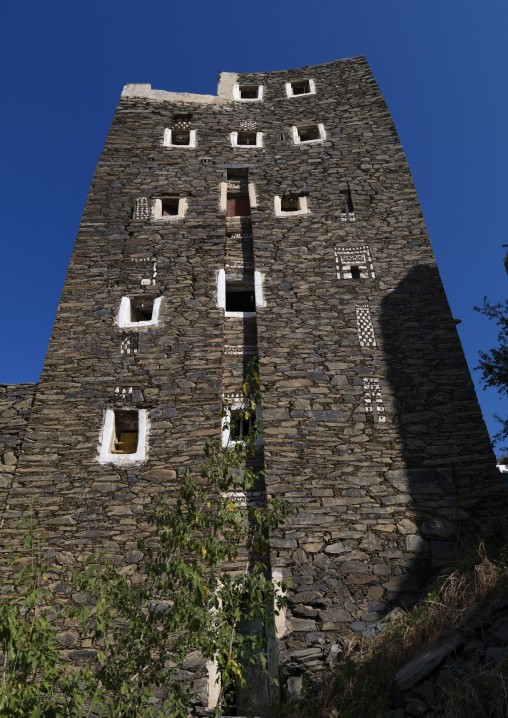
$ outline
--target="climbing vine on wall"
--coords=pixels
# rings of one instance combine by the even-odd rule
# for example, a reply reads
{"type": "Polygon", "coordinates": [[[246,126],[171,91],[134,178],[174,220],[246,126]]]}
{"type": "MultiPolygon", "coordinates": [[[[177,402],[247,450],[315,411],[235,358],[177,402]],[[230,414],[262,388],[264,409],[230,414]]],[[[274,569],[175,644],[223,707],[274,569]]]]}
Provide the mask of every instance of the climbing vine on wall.
{"type": "MultiPolygon", "coordinates": [[[[267,670],[267,639],[273,631],[274,611],[282,610],[287,583],[276,584],[271,580],[268,559],[270,533],[295,511],[286,501],[248,499],[260,476],[248,463],[255,454],[259,425],[254,422],[248,435],[223,447],[221,440],[210,440],[204,445],[205,461],[180,471],[178,495],[173,499],[161,499],[148,510],[147,519],[154,529],[151,540],[137,542],[142,562],[135,582],[129,572],[97,554],[90,554],[79,571],[50,565],[33,509],[26,513],[19,526],[25,527],[28,558],[18,559],[14,582],[5,587],[0,609],[0,642],[3,656],[0,668],[0,716],[44,717],[79,716],[113,718],[138,718],[158,715],[179,718],[188,715],[188,708],[197,701],[194,680],[182,667],[187,656],[192,653],[207,661],[212,675],[217,674],[215,715],[223,711],[228,695],[235,691],[246,694],[248,670],[267,670]],[[62,659],[56,633],[70,623],[86,643],[87,660],[78,667],[72,667],[62,659]],[[74,600],[59,601],[50,587],[56,579],[72,583],[74,600]],[[247,625],[261,626],[261,631],[240,630],[247,625]]],[[[259,380],[253,364],[243,388],[246,409],[254,410],[260,401],[259,380]]],[[[222,422],[232,421],[225,406],[222,422]]]]}

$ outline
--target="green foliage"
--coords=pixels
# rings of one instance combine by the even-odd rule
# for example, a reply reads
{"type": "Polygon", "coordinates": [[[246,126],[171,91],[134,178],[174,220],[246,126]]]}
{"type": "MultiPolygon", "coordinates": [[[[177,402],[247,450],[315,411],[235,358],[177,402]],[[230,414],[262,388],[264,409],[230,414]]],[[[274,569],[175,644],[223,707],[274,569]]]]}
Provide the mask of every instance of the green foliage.
{"type": "MultiPolygon", "coordinates": [[[[479,363],[476,369],[481,371],[484,388],[491,387],[496,388],[499,394],[508,397],[508,299],[504,303],[490,304],[484,296],[484,302],[482,307],[474,307],[475,310],[494,320],[500,329],[498,333],[498,339],[499,345],[487,352],[479,351],[479,363]]],[[[505,441],[508,437],[508,417],[504,418],[495,413],[495,417],[501,424],[501,430],[494,436],[494,441],[505,441]]],[[[502,449],[507,450],[508,446],[502,449]]]]}
{"type": "MultiPolygon", "coordinates": [[[[247,508],[246,494],[260,478],[245,460],[255,452],[257,425],[246,439],[224,448],[219,440],[206,442],[204,463],[186,468],[180,475],[177,499],[158,500],[146,517],[155,530],[152,540],[137,543],[143,555],[142,579],[133,583],[128,572],[95,553],[87,558],[81,571],[75,571],[69,581],[87,598],[80,604],[59,603],[46,585],[52,569],[42,557],[42,548],[33,517],[29,515],[26,542],[32,557],[17,573],[14,591],[5,597],[0,607],[0,638],[5,656],[0,691],[0,716],[56,718],[60,716],[98,716],[106,718],[141,718],[158,715],[182,718],[196,698],[188,674],[180,669],[187,654],[197,650],[205,660],[216,662],[220,678],[220,699],[215,713],[221,712],[227,692],[234,689],[245,690],[248,666],[265,668],[267,635],[273,628],[273,612],[282,608],[288,584],[274,585],[270,578],[267,561],[270,533],[294,511],[287,502],[272,500],[247,508]],[[74,671],[61,660],[49,613],[57,625],[71,620],[83,637],[91,642],[90,659],[85,667],[74,671]],[[238,629],[248,624],[261,626],[261,630],[249,633],[238,629]],[[164,701],[154,708],[155,694],[164,701]]],[[[244,387],[247,407],[259,402],[259,384],[256,372],[251,371],[244,387]]]]}
{"type": "Polygon", "coordinates": [[[15,579],[15,591],[6,594],[0,604],[0,644],[2,650],[0,672],[0,718],[56,718],[60,716],[83,716],[85,698],[83,690],[90,686],[92,679],[91,671],[87,668],[70,674],[61,662],[57,646],[56,633],[52,626],[52,621],[62,610],[62,606],[48,588],[48,575],[54,568],[42,556],[42,543],[36,529],[35,517],[31,511],[18,524],[26,530],[25,544],[30,551],[28,559],[24,564],[14,558],[11,562],[18,570],[15,579]]]}

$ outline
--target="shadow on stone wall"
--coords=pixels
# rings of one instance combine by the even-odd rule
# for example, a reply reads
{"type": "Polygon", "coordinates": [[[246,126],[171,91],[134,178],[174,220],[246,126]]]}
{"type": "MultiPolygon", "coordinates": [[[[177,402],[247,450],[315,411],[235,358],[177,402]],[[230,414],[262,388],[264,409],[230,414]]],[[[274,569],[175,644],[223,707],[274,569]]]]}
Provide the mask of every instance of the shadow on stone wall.
{"type": "Polygon", "coordinates": [[[386,479],[393,487],[405,518],[398,522],[398,531],[405,542],[404,559],[399,562],[403,575],[392,577],[387,588],[394,603],[411,603],[417,591],[423,587],[431,576],[457,563],[457,521],[497,513],[506,505],[506,496],[496,470],[494,457],[455,325],[444,292],[437,268],[420,265],[411,269],[395,290],[382,300],[380,316],[381,344],[386,364],[386,375],[380,386],[387,409],[387,428],[395,423],[403,462],[385,473],[386,479]]]}

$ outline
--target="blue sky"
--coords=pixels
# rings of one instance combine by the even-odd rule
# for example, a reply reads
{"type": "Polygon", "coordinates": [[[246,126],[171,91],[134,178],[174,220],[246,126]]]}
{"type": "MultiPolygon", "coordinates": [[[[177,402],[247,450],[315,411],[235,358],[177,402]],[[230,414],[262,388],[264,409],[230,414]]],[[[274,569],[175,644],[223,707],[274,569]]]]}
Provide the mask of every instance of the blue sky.
{"type": "MultiPolygon", "coordinates": [[[[507,297],[508,281],[502,262],[507,241],[505,210],[508,162],[506,85],[508,4],[503,0],[425,0],[328,0],[242,3],[225,0],[219,3],[201,2],[90,0],[81,4],[59,0],[18,0],[3,7],[0,34],[4,112],[0,113],[3,166],[1,196],[2,235],[2,297],[0,383],[38,381],[87,191],[124,83],[147,82],[157,89],[215,94],[218,71],[252,72],[285,69],[365,54],[386,99],[410,163],[437,261],[454,316],[462,320],[459,330],[470,368],[476,366],[478,349],[495,345],[496,328],[472,309],[486,295],[496,303],[507,297]]],[[[479,388],[477,372],[473,372],[478,394],[491,435],[498,429],[491,413],[504,410],[506,400],[479,388]]]]}

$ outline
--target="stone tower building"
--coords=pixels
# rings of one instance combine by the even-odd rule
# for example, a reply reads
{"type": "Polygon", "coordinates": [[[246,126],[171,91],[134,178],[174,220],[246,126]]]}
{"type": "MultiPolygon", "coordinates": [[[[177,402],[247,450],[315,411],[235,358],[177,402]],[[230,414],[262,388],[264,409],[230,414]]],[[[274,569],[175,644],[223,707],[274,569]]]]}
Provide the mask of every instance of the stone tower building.
{"type": "Polygon", "coordinates": [[[178,468],[200,458],[204,440],[221,433],[221,395],[228,395],[234,411],[248,359],[258,355],[262,390],[262,454],[267,494],[299,503],[301,513],[272,540],[271,569],[291,578],[294,585],[286,615],[278,622],[278,663],[282,678],[321,671],[331,644],[356,633],[372,634],[378,621],[396,602],[411,601],[430,575],[455,561],[455,521],[498,509],[505,500],[488,437],[432,251],[409,168],[386,104],[363,56],[289,71],[250,74],[220,73],[217,97],[160,91],[143,84],[125,86],[90,188],[39,385],[2,386],[4,458],[0,477],[3,500],[3,537],[11,543],[21,507],[36,496],[49,542],[63,562],[94,546],[134,565],[139,559],[134,538],[146,530],[145,506],[178,485],[178,468]]]}

